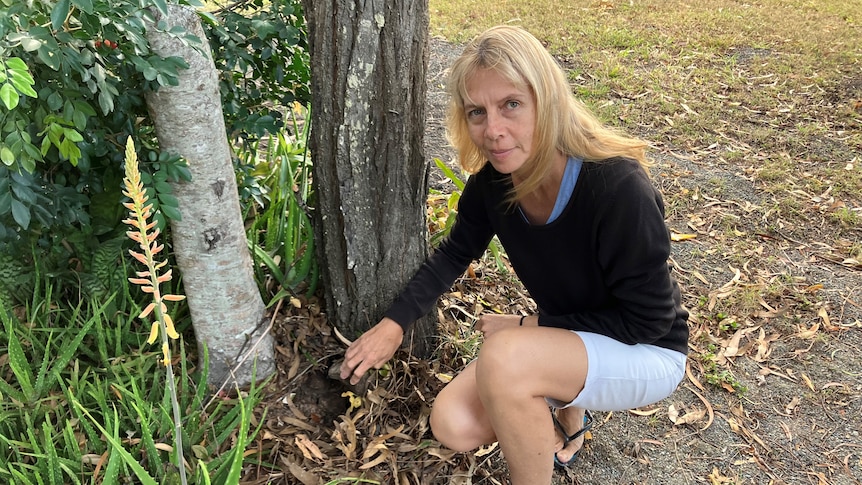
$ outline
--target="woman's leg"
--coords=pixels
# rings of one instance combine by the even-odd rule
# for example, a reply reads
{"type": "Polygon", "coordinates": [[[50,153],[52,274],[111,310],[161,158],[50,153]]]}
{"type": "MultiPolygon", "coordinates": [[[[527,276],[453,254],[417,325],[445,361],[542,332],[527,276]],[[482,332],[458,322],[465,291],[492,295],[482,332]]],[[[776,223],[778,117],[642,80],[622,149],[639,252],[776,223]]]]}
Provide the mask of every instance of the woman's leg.
{"type": "MultiPolygon", "coordinates": [[[[563,443],[556,435],[545,396],[569,403],[583,387],[587,369],[586,353],[580,337],[566,330],[536,327],[520,328],[497,331],[486,340],[476,361],[472,363],[438,394],[432,409],[431,428],[436,438],[444,445],[457,451],[467,451],[498,440],[509,467],[513,485],[550,483],[553,470],[553,454],[563,443]]],[[[571,453],[577,448],[571,444],[571,453]]]]}
{"type": "Polygon", "coordinates": [[[445,446],[455,451],[466,452],[487,444],[497,441],[486,412],[479,398],[476,383],[476,361],[472,362],[438,393],[433,405],[430,418],[431,429],[436,439],[445,446]]]}
{"type": "Polygon", "coordinates": [[[483,344],[476,366],[476,381],[479,396],[508,464],[513,485],[532,484],[550,484],[553,472],[553,456],[557,439],[545,397],[567,402],[575,398],[583,388],[587,373],[587,354],[581,338],[576,333],[554,328],[529,327],[505,329],[492,334],[483,344]]]}

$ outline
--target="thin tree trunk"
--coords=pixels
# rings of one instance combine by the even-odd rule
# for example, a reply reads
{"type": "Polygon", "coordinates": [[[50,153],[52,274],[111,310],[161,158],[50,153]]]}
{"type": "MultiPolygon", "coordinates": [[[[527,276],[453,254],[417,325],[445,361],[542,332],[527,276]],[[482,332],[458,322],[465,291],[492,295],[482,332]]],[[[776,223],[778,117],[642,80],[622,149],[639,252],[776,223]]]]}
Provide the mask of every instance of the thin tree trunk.
{"type": "MultiPolygon", "coordinates": [[[[311,146],[317,202],[316,227],[329,319],[343,332],[354,337],[376,324],[389,304],[423,262],[428,253],[426,221],[427,167],[422,146],[424,132],[428,22],[427,0],[374,2],[357,2],[346,0],[306,0],[312,67],[312,123],[311,146]]],[[[406,338],[417,354],[427,355],[433,347],[434,319],[427,316],[414,324],[413,333],[406,338]]]]}
{"type": "Polygon", "coordinates": [[[170,4],[168,17],[163,18],[155,11],[156,22],[164,20],[169,28],[179,24],[204,41],[204,53],[167,34],[148,28],[148,36],[153,52],[164,57],[179,56],[186,60],[190,68],[179,72],[179,86],[161,88],[147,97],[148,108],[154,122],[161,150],[181,155],[188,163],[192,176],[192,181],[173,184],[183,220],[171,221],[173,243],[201,356],[205,345],[210,355],[209,384],[219,387],[226,379],[242,387],[250,384],[255,365],[257,380],[268,376],[275,370],[272,336],[265,332],[264,305],[253,277],[252,265],[241,215],[238,193],[221,106],[217,75],[197,13],[189,8],[170,4]],[[254,350],[242,366],[231,375],[232,371],[256,343],[254,350]]]}

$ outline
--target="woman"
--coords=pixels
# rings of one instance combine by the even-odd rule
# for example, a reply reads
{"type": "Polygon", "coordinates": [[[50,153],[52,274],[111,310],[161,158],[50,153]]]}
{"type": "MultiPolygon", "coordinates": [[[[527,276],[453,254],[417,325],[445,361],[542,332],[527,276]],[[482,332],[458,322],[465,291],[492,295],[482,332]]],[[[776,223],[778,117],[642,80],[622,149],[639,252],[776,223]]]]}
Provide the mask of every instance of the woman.
{"type": "Polygon", "coordinates": [[[534,37],[517,27],[501,26],[486,31],[469,44],[450,70],[448,131],[463,168],[472,174],[462,192],[456,223],[436,252],[425,262],[379,323],[355,341],[346,353],[341,375],[355,383],[368,369],[382,367],[395,353],[409,324],[432,309],[436,300],[473,261],[482,255],[492,237],[497,234],[517,274],[538,305],[538,315],[483,315],[476,326],[485,336],[479,355],[439,393],[432,409],[431,428],[438,441],[455,450],[466,451],[498,440],[509,467],[513,485],[550,483],[554,464],[567,467],[578,453],[591,418],[585,409],[607,411],[628,409],[653,403],[670,395],[684,375],[688,333],[687,316],[667,264],[670,246],[661,197],[648,180],[645,142],[623,136],[603,126],[573,95],[561,68],[534,37]]]}

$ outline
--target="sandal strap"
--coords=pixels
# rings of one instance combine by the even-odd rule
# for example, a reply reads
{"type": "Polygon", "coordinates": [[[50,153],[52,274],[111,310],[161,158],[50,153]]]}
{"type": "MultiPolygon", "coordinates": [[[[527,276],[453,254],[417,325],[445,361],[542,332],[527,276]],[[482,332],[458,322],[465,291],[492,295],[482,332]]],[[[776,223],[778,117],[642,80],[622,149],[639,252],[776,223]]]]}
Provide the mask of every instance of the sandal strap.
{"type": "Polygon", "coordinates": [[[582,428],[576,432],[570,435],[557,418],[555,413],[552,413],[553,422],[558,431],[561,433],[564,439],[564,446],[581,436],[591,429],[593,422],[592,414],[587,410],[585,410],[584,419],[584,424],[582,428]]]}

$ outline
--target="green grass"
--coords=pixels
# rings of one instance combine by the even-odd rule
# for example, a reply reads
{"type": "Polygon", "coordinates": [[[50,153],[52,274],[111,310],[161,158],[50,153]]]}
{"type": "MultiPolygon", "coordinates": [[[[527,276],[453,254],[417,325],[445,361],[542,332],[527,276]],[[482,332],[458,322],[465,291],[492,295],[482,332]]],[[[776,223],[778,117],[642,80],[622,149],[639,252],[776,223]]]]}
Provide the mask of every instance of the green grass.
{"type": "MultiPolygon", "coordinates": [[[[129,314],[110,312],[115,295],[102,302],[84,301],[73,307],[61,302],[32,305],[22,312],[13,313],[0,302],[0,355],[6,356],[8,365],[0,380],[0,483],[118,483],[121,477],[136,477],[140,483],[171,483],[176,477],[167,464],[175,461],[167,450],[172,441],[174,424],[158,347],[150,351],[145,344],[149,328],[142,328],[136,317],[138,310],[129,314]]],[[[260,402],[260,389],[254,386],[245,399],[207,400],[205,355],[194,368],[180,343],[178,393],[183,412],[182,430],[187,444],[186,460],[193,465],[192,473],[204,466],[216,477],[240,468],[232,465],[255,433],[249,429],[249,412],[260,402]],[[236,449],[227,436],[238,438],[236,449]]],[[[53,292],[48,282],[33,294],[34,302],[44,302],[53,292]]]]}

